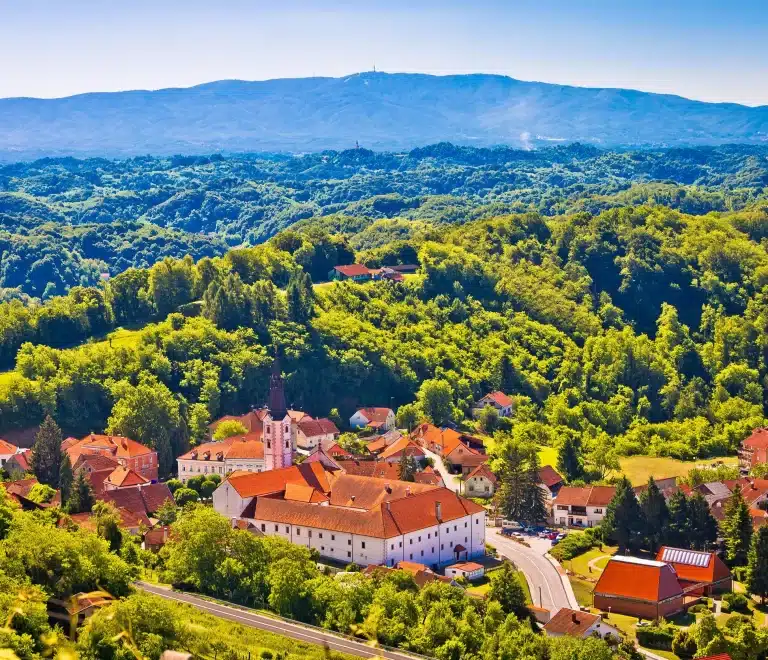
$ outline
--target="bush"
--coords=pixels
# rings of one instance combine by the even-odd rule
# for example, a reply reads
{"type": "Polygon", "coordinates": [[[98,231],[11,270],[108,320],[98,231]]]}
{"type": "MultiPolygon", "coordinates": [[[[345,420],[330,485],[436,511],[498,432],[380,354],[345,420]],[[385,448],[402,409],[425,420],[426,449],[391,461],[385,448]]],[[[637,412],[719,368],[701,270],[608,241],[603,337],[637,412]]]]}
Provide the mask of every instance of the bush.
{"type": "Polygon", "coordinates": [[[707,605],[703,603],[699,603],[695,605],[688,608],[688,612],[694,614],[709,611],[709,609],[707,605]]]}
{"type": "Polygon", "coordinates": [[[691,658],[697,653],[697,643],[691,634],[686,630],[681,629],[676,632],[673,639],[671,648],[672,652],[680,658],[691,658]]]}
{"type": "Polygon", "coordinates": [[[594,534],[583,532],[573,532],[569,534],[550,551],[550,554],[559,561],[571,559],[586,552],[600,543],[595,539],[594,534]]]}
{"type": "Polygon", "coordinates": [[[749,611],[748,603],[750,603],[744,594],[736,593],[727,593],[722,596],[723,603],[728,605],[728,611],[745,613],[749,611]]]}
{"type": "Polygon", "coordinates": [[[174,497],[177,505],[182,506],[190,502],[196,502],[199,500],[199,496],[197,492],[190,488],[180,488],[174,493],[174,497]]]}
{"type": "Polygon", "coordinates": [[[674,627],[649,626],[642,628],[637,628],[636,633],[637,639],[641,646],[654,649],[665,650],[671,650],[675,634],[674,627]]]}
{"type": "Polygon", "coordinates": [[[734,579],[738,582],[744,582],[747,580],[747,576],[748,566],[740,566],[732,568],[732,574],[734,579]]]}
{"type": "Polygon", "coordinates": [[[266,649],[265,649],[260,652],[260,653],[259,657],[263,660],[272,660],[273,656],[273,654],[270,650],[266,649]]]}

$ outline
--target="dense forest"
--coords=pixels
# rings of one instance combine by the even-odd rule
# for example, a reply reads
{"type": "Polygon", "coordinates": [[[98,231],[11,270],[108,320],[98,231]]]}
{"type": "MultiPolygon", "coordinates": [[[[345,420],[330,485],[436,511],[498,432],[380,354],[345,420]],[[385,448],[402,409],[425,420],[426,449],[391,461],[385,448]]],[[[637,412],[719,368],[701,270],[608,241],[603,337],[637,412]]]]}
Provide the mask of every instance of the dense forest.
{"type": "Polygon", "coordinates": [[[67,293],[71,287],[92,286],[131,267],[148,268],[164,258],[190,255],[195,259],[224,255],[228,247],[257,245],[295,223],[350,234],[350,245],[357,250],[374,248],[427,231],[511,213],[535,212],[548,217],[584,212],[595,215],[606,209],[646,204],[667,206],[692,215],[750,209],[765,201],[768,182],[768,146],[730,146],[650,151],[604,151],[580,144],[532,151],[459,147],[443,143],[402,153],[380,153],[362,149],[289,156],[140,157],[123,160],[61,158],[0,166],[0,294],[4,299],[33,297],[41,300],[67,293]]]}

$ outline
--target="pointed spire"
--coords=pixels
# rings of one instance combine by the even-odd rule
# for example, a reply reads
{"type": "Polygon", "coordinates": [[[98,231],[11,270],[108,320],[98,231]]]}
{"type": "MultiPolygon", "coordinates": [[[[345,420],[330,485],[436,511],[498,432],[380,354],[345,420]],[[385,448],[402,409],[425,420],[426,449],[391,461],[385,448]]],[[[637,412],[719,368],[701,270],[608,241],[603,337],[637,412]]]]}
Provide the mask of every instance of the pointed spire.
{"type": "Polygon", "coordinates": [[[284,418],[287,413],[284,389],[284,382],[280,368],[279,358],[277,354],[273,362],[270,383],[268,404],[268,408],[272,418],[276,420],[284,418]]]}

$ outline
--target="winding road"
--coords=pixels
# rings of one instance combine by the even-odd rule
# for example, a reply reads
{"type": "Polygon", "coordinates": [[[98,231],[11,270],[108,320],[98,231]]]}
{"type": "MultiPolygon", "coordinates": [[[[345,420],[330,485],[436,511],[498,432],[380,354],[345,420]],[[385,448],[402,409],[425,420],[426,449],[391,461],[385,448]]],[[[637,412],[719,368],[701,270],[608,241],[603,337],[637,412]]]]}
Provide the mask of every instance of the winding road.
{"type": "Polygon", "coordinates": [[[461,492],[461,480],[459,476],[450,473],[444,463],[441,457],[437,454],[428,450],[426,447],[422,446],[422,450],[427,457],[432,459],[434,463],[434,468],[440,475],[445,485],[445,487],[460,494],[461,492]]]}
{"type": "Polygon", "coordinates": [[[515,563],[527,579],[534,605],[549,610],[554,614],[561,608],[579,609],[578,603],[563,568],[556,564],[544,555],[550,546],[550,541],[536,538],[527,538],[526,541],[532,545],[527,547],[500,534],[500,530],[488,527],[486,540],[497,548],[500,553],[515,563]]]}
{"type": "Polygon", "coordinates": [[[425,657],[372,646],[316,628],[299,624],[274,616],[267,616],[245,609],[220,604],[183,592],[174,591],[167,587],[162,587],[144,582],[135,582],[136,587],[165,599],[189,604],[201,611],[247,626],[267,631],[304,642],[325,646],[333,650],[365,658],[382,657],[391,660],[413,660],[425,657]]]}

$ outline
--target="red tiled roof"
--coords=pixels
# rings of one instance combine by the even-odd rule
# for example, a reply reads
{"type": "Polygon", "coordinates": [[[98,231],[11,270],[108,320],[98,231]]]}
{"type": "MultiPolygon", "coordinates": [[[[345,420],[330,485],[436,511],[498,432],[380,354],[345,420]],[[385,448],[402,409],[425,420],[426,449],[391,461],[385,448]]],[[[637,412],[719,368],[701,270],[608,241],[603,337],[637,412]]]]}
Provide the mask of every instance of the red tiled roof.
{"type": "Polygon", "coordinates": [[[376,423],[380,425],[385,423],[390,412],[392,412],[391,409],[384,407],[366,407],[358,410],[357,412],[361,413],[371,424],[376,423]]]}
{"type": "Polygon", "coordinates": [[[745,477],[738,480],[738,485],[746,502],[750,504],[768,492],[768,479],[756,479],[745,477]]]}
{"type": "Polygon", "coordinates": [[[682,596],[682,591],[674,569],[668,564],[656,561],[642,560],[629,557],[614,557],[609,560],[594,589],[595,594],[630,598],[654,603],[671,598],[682,596]]]}
{"type": "Polygon", "coordinates": [[[95,470],[113,470],[119,466],[119,462],[110,457],[102,455],[80,454],[73,466],[75,472],[82,467],[86,467],[90,473],[95,470]]]}
{"type": "Polygon", "coordinates": [[[165,483],[157,483],[106,491],[98,499],[112,502],[115,506],[126,509],[136,514],[150,515],[156,512],[167,499],[173,501],[173,496],[165,483]]]}
{"type": "Polygon", "coordinates": [[[747,449],[764,449],[768,448],[768,428],[756,428],[749,437],[742,441],[742,446],[747,449]]]}
{"type": "Polygon", "coordinates": [[[0,483],[9,495],[17,495],[26,498],[31,490],[39,481],[33,477],[31,478],[23,479],[15,481],[1,482],[0,483]]]}
{"type": "Polygon", "coordinates": [[[433,485],[438,486],[442,486],[442,479],[438,473],[432,472],[428,472],[425,470],[414,474],[414,480],[416,483],[433,485]]]}
{"type": "Polygon", "coordinates": [[[226,459],[252,459],[256,460],[264,458],[264,447],[261,438],[261,431],[239,436],[232,436],[224,440],[204,443],[193,448],[178,458],[182,460],[190,460],[222,462],[226,459]]]}
{"type": "Polygon", "coordinates": [[[399,477],[399,466],[395,463],[372,460],[365,461],[349,460],[337,461],[343,471],[350,475],[370,477],[375,477],[392,480],[397,480],[399,477]]]}
{"type": "Polygon", "coordinates": [[[452,464],[464,467],[473,467],[478,466],[488,461],[488,456],[471,448],[463,443],[459,442],[451,451],[443,453],[443,457],[452,464]]]}
{"type": "Polygon", "coordinates": [[[133,470],[120,466],[112,471],[105,481],[114,486],[119,487],[137,486],[138,485],[149,483],[149,480],[133,470]]]}
{"type": "Polygon", "coordinates": [[[407,456],[422,457],[425,455],[421,447],[411,440],[406,436],[404,436],[381,452],[380,458],[385,459],[402,455],[404,450],[407,456]]]}
{"type": "Polygon", "coordinates": [[[380,435],[377,439],[367,443],[366,447],[369,452],[373,454],[379,452],[383,450],[388,446],[386,438],[380,435]]]}
{"type": "Polygon", "coordinates": [[[29,457],[32,453],[28,451],[24,451],[13,455],[9,460],[15,462],[20,470],[26,472],[30,472],[32,468],[29,462],[29,457]]]}
{"type": "Polygon", "coordinates": [[[20,450],[17,446],[10,443],[5,440],[0,439],[0,454],[5,455],[14,455],[20,450]]]}
{"type": "Polygon", "coordinates": [[[497,478],[495,474],[491,471],[487,463],[482,463],[472,470],[464,479],[466,481],[473,477],[483,477],[489,480],[494,484],[497,482],[497,478]]]}
{"type": "Polygon", "coordinates": [[[336,458],[352,458],[353,455],[342,447],[335,441],[331,440],[323,440],[321,444],[324,452],[330,456],[336,458]]]}
{"type": "Polygon", "coordinates": [[[548,633],[558,635],[567,635],[580,638],[583,638],[591,627],[600,620],[599,616],[591,613],[574,610],[567,608],[561,608],[550,620],[543,628],[548,633]]]}
{"type": "Polygon", "coordinates": [[[106,469],[94,470],[90,472],[87,472],[86,477],[89,482],[90,483],[95,496],[98,497],[105,491],[104,483],[114,470],[114,468],[108,468],[106,469]]]}
{"type": "Polygon", "coordinates": [[[730,571],[721,559],[713,552],[695,551],[664,546],[659,549],[656,559],[672,565],[677,573],[678,579],[693,583],[705,582],[712,583],[730,577],[730,571]]]}
{"type": "Polygon", "coordinates": [[[563,482],[563,478],[556,471],[551,465],[546,465],[541,467],[538,473],[539,481],[548,488],[552,488],[554,486],[563,482]]]}
{"type": "Polygon", "coordinates": [[[410,482],[372,477],[364,477],[340,473],[331,476],[331,504],[335,506],[360,508],[369,510],[388,500],[407,497],[409,492],[411,496],[434,489],[432,486],[410,482]]]}
{"type": "Polygon", "coordinates": [[[80,441],[76,438],[70,436],[63,440],[61,444],[61,451],[64,452],[70,447],[76,444],[80,441]]]}
{"type": "Polygon", "coordinates": [[[580,506],[608,506],[615,493],[615,487],[609,486],[592,486],[580,487],[564,486],[558,493],[554,503],[561,505],[580,506]]]}
{"type": "Polygon", "coordinates": [[[327,473],[320,461],[311,463],[291,466],[275,470],[270,470],[258,473],[248,472],[236,472],[230,475],[227,480],[242,498],[255,497],[284,491],[287,484],[292,483],[308,485],[325,493],[330,490],[327,473]]]}
{"type": "Polygon", "coordinates": [[[481,564],[474,562],[466,561],[464,562],[459,562],[447,567],[448,568],[470,572],[485,568],[481,564]]]}
{"type": "Polygon", "coordinates": [[[144,543],[148,546],[161,546],[166,543],[170,534],[170,526],[160,526],[147,531],[144,537],[144,543]]]}
{"type": "Polygon", "coordinates": [[[731,656],[725,652],[721,654],[711,655],[698,658],[697,660],[731,660],[731,656]]]}
{"type": "Polygon", "coordinates": [[[284,497],[285,500],[295,501],[307,503],[320,503],[329,501],[327,496],[308,485],[292,483],[288,483],[285,488],[284,497]]]}
{"type": "Polygon", "coordinates": [[[361,264],[352,264],[348,265],[338,265],[334,267],[335,270],[348,277],[351,277],[363,275],[367,275],[370,273],[369,269],[365,266],[361,264]]]}
{"type": "Polygon", "coordinates": [[[66,450],[74,466],[81,453],[94,454],[98,453],[125,458],[133,458],[156,453],[155,451],[131,439],[120,436],[114,436],[94,434],[90,434],[66,450]]]}
{"type": "Polygon", "coordinates": [[[298,427],[306,437],[313,437],[330,434],[339,435],[339,430],[333,422],[327,418],[315,419],[305,417],[305,418],[298,422],[298,427]]]}
{"type": "Polygon", "coordinates": [[[512,405],[513,403],[512,399],[501,391],[496,391],[485,395],[485,396],[480,399],[480,402],[489,401],[493,401],[498,405],[502,407],[507,407],[512,405]]]}

